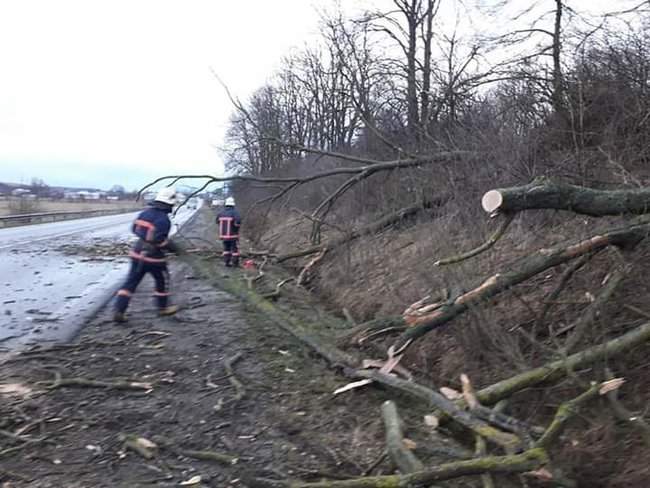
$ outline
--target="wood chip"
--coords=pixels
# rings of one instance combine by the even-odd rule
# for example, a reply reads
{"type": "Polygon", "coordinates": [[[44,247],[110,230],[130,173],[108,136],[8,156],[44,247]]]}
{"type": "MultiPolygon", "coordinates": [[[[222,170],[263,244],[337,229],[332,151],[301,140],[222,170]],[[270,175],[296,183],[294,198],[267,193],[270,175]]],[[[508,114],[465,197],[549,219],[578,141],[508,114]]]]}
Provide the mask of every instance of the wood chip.
{"type": "Polygon", "coordinates": [[[369,379],[364,379],[362,380],[350,383],[338,389],[333,392],[333,395],[337,395],[344,392],[364,386],[373,382],[373,380],[369,379]]]}
{"type": "Polygon", "coordinates": [[[615,378],[610,380],[603,382],[600,387],[599,392],[600,395],[604,395],[612,391],[619,389],[624,383],[626,379],[620,378],[615,378]]]}
{"type": "Polygon", "coordinates": [[[194,476],[186,481],[180,482],[180,486],[188,486],[195,485],[201,483],[202,479],[203,478],[200,475],[194,476]]]}
{"type": "Polygon", "coordinates": [[[433,415],[425,415],[424,418],[424,422],[426,426],[436,429],[439,425],[439,419],[437,416],[433,415]]]}
{"type": "Polygon", "coordinates": [[[456,390],[446,387],[441,387],[439,390],[441,394],[450,400],[456,400],[462,398],[462,394],[456,390]]]}

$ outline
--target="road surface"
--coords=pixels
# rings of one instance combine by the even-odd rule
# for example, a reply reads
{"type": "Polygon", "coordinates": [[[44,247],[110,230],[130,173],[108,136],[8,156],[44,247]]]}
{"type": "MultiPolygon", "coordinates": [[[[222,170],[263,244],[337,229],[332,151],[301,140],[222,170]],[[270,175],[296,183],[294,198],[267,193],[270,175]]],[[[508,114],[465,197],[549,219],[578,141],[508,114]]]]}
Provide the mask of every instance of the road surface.
{"type": "MultiPolygon", "coordinates": [[[[105,304],[125,276],[128,268],[127,250],[131,240],[130,225],[136,213],[131,213],[51,223],[0,229],[0,338],[0,352],[16,349],[34,343],[68,340],[76,333],[86,320],[105,304]]],[[[183,208],[173,220],[177,227],[186,221],[195,211],[183,208]]]]}

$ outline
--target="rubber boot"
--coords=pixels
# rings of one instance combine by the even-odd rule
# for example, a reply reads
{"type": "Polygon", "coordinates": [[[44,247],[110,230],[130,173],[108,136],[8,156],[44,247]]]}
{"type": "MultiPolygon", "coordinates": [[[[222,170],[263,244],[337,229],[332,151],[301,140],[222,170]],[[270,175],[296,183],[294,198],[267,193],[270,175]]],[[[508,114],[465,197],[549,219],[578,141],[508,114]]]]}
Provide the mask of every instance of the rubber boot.
{"type": "Polygon", "coordinates": [[[176,314],[179,309],[180,308],[176,305],[172,305],[160,309],[159,312],[159,316],[170,316],[176,314]]]}
{"type": "Polygon", "coordinates": [[[235,267],[239,267],[239,256],[233,256],[232,266],[235,267]]]}
{"type": "Polygon", "coordinates": [[[125,323],[128,321],[124,312],[122,312],[116,311],[113,316],[113,321],[117,323],[125,323]]]}
{"type": "Polygon", "coordinates": [[[224,256],[224,262],[226,267],[231,267],[231,255],[229,254],[225,255],[224,256]]]}

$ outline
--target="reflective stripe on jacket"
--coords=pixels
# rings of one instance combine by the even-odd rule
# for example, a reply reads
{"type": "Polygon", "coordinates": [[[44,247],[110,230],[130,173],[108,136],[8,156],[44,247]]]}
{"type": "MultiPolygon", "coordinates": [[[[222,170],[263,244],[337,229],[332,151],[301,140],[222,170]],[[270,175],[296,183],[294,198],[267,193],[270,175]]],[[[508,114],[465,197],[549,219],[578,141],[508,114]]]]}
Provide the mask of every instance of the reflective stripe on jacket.
{"type": "Polygon", "coordinates": [[[171,223],[168,215],[171,210],[171,206],[154,202],[152,206],[141,212],[134,221],[132,227],[132,231],[139,239],[134,245],[129,254],[130,257],[149,263],[166,263],[164,248],[169,243],[168,237],[171,227],[171,223]]]}
{"type": "Polygon", "coordinates": [[[239,238],[239,232],[241,224],[241,218],[239,212],[233,207],[227,207],[217,215],[216,221],[219,227],[219,238],[222,240],[230,240],[239,238]]]}

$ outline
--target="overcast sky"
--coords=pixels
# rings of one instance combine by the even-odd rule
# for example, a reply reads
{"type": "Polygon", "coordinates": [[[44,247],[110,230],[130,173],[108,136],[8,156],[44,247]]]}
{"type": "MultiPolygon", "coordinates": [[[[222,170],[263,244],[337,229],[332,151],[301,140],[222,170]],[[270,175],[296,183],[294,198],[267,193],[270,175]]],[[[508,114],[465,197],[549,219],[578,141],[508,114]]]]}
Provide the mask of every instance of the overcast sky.
{"type": "Polygon", "coordinates": [[[107,188],[119,182],[133,188],[158,175],[181,172],[220,174],[224,168],[214,146],[220,144],[232,106],[210,72],[212,67],[237,95],[244,97],[265,81],[292,46],[301,46],[317,29],[318,16],[313,5],[331,2],[303,0],[0,0],[0,181],[28,182],[38,176],[51,185],[85,185],[107,188]]]}
{"type": "MultiPolygon", "coordinates": [[[[236,95],[244,99],[271,75],[292,47],[301,47],[317,37],[318,10],[332,6],[331,0],[0,0],[0,181],[28,182],[35,176],[52,185],[107,187],[121,183],[131,190],[161,175],[178,173],[221,174],[224,166],[215,147],[221,144],[232,106],[211,73],[213,68],[236,95]]],[[[386,5],[388,0],[339,0],[346,9],[357,9],[364,5],[386,5]]]]}

